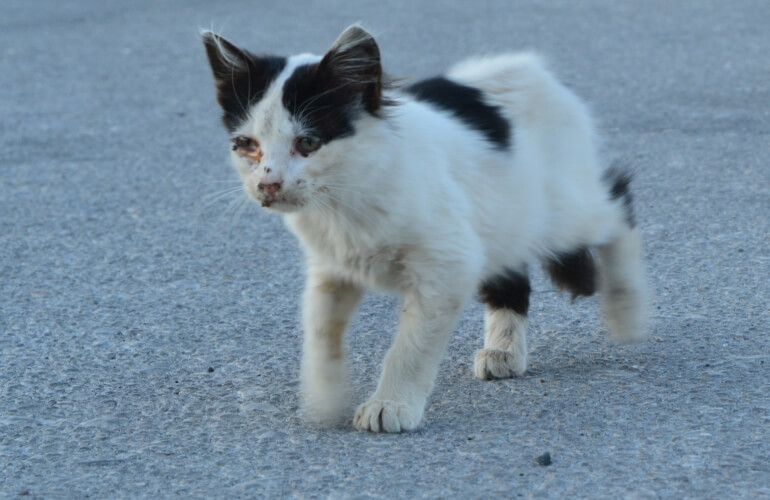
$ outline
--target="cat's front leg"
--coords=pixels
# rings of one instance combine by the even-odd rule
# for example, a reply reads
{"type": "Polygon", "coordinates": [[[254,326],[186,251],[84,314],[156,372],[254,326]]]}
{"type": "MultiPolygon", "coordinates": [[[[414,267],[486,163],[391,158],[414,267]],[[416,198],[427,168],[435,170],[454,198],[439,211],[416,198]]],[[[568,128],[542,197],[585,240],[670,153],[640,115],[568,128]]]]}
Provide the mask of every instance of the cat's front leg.
{"type": "Polygon", "coordinates": [[[318,424],[332,424],[340,418],[345,410],[348,399],[347,365],[343,342],[344,337],[350,318],[355,311],[363,294],[363,290],[358,286],[323,273],[313,272],[312,268],[305,290],[303,311],[304,341],[301,374],[303,409],[309,418],[318,424]]]}
{"type": "Polygon", "coordinates": [[[432,294],[427,296],[415,290],[405,296],[402,318],[396,338],[384,361],[382,374],[377,389],[368,401],[359,407],[354,418],[355,428],[377,432],[401,432],[415,429],[421,421],[427,398],[432,388],[441,359],[460,312],[468,296],[463,293],[432,294]]]}

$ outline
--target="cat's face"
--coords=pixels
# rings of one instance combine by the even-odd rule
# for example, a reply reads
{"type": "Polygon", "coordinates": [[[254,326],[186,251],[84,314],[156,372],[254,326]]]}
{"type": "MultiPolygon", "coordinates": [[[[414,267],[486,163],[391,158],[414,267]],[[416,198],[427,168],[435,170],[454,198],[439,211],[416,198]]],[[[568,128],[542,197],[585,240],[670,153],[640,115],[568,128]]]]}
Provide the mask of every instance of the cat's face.
{"type": "Polygon", "coordinates": [[[233,163],[241,176],[248,194],[263,206],[284,213],[292,212],[324,202],[324,194],[345,183],[345,144],[356,132],[356,126],[362,116],[378,116],[382,105],[382,74],[378,49],[373,37],[355,25],[344,32],[325,56],[302,55],[285,58],[252,55],[211,33],[204,33],[203,39],[215,79],[218,100],[223,110],[223,122],[231,135],[233,163]]]}

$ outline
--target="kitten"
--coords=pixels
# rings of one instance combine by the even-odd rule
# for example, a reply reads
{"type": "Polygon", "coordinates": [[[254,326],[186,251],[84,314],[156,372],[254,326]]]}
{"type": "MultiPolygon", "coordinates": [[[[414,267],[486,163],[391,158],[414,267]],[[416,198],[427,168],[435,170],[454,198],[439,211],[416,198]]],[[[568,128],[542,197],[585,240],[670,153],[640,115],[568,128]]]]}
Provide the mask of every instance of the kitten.
{"type": "Polygon", "coordinates": [[[366,288],[398,292],[403,298],[403,313],[395,340],[386,356],[377,390],[354,414],[355,428],[377,432],[400,432],[418,427],[443,353],[463,308],[477,289],[486,306],[484,347],[475,356],[475,376],[485,380],[524,375],[527,365],[526,329],[530,290],[526,267],[531,260],[542,259],[555,282],[577,295],[590,295],[598,288],[603,294],[604,313],[611,333],[620,341],[639,341],[644,335],[645,293],[640,236],[633,219],[627,174],[616,168],[602,169],[598,160],[594,128],[586,106],[548,72],[533,54],[509,54],[463,62],[444,75],[396,91],[383,75],[378,46],[372,36],[357,25],[347,28],[324,56],[304,54],[287,58],[254,55],[209,32],[202,33],[226,127],[232,138],[232,159],[249,195],[267,209],[280,213],[305,250],[308,273],[303,309],[304,344],[301,377],[304,408],[315,421],[332,422],[346,410],[346,364],[342,338],[366,288]]]}

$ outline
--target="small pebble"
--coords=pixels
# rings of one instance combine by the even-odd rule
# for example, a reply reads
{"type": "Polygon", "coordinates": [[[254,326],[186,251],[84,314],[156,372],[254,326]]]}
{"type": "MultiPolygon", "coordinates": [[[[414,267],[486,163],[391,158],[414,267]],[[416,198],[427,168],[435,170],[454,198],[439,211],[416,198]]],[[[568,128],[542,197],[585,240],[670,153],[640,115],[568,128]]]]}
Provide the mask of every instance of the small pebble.
{"type": "Polygon", "coordinates": [[[542,466],[548,466],[552,464],[552,460],[549,452],[546,452],[536,458],[537,463],[542,466]]]}

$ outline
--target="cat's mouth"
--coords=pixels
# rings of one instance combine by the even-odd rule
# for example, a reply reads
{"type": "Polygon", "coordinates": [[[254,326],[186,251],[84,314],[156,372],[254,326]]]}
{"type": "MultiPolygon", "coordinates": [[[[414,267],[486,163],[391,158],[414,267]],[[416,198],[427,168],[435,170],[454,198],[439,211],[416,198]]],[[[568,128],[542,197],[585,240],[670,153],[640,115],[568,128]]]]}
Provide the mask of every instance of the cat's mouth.
{"type": "Polygon", "coordinates": [[[293,197],[285,196],[278,196],[274,197],[270,196],[261,196],[255,200],[260,203],[263,208],[282,213],[287,213],[297,211],[304,207],[305,203],[300,200],[293,197]]]}
{"type": "Polygon", "coordinates": [[[285,183],[279,182],[270,184],[251,178],[246,181],[246,189],[251,198],[265,208],[269,210],[281,213],[287,213],[296,211],[302,209],[306,204],[307,200],[305,194],[302,189],[297,189],[299,182],[289,188],[286,187],[285,183]]]}

